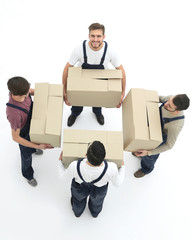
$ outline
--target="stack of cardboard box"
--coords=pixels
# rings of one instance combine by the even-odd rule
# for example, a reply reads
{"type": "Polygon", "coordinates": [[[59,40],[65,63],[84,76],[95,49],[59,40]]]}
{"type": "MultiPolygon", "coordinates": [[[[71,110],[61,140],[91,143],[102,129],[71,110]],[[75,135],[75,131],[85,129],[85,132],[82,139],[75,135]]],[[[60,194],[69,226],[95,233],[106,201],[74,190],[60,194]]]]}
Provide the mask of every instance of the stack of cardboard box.
{"type": "MultiPolygon", "coordinates": [[[[65,129],[63,139],[63,153],[62,160],[65,168],[73,161],[80,158],[84,158],[87,151],[88,144],[96,140],[100,141],[105,145],[106,151],[106,160],[115,162],[120,168],[123,158],[123,150],[132,152],[141,149],[151,150],[159,146],[162,141],[162,136],[159,109],[159,98],[156,91],[141,89],[132,88],[123,100],[122,109],[123,132],[109,131],[75,130],[65,129]]],[[[68,100],[72,105],[81,106],[116,107],[120,99],[122,90],[122,74],[120,70],[90,70],[73,67],[69,69],[67,87],[67,94],[68,100]]],[[[63,103],[63,89],[62,85],[50,84],[36,84],[35,89],[34,105],[30,133],[31,140],[38,143],[49,143],[55,147],[61,147],[61,127],[63,103]]]]}

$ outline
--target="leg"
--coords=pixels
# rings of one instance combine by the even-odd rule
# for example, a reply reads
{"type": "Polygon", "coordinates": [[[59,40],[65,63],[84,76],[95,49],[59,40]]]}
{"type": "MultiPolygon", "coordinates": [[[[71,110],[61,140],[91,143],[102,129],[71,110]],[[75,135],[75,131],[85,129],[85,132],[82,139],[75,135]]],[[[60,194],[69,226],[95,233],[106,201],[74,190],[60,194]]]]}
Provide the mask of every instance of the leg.
{"type": "Polygon", "coordinates": [[[148,174],[153,171],[155,163],[157,160],[159,156],[159,154],[155,155],[147,156],[141,158],[141,165],[142,169],[141,170],[144,174],[148,174]]]}
{"type": "Polygon", "coordinates": [[[82,216],[81,215],[85,209],[87,201],[88,193],[87,189],[85,189],[83,185],[78,183],[73,179],[72,181],[71,188],[71,192],[72,196],[71,199],[72,209],[76,217],[82,216]]]}
{"type": "Polygon", "coordinates": [[[83,110],[83,107],[81,106],[72,106],[71,111],[72,113],[71,114],[76,117],[80,115],[83,110]]]}
{"type": "Polygon", "coordinates": [[[69,127],[73,125],[78,115],[79,116],[83,110],[83,107],[76,106],[72,106],[71,110],[71,114],[68,118],[67,124],[69,127]]]}
{"type": "Polygon", "coordinates": [[[102,108],[100,107],[93,107],[92,109],[94,114],[96,115],[97,120],[100,125],[104,125],[104,116],[102,114],[102,108]]]}
{"type": "MultiPolygon", "coordinates": [[[[32,180],[33,178],[34,171],[32,167],[32,151],[27,147],[25,147],[21,145],[19,145],[20,149],[21,157],[21,161],[22,175],[28,180],[32,180]]],[[[34,151],[36,151],[35,148],[34,151]]]]}
{"type": "Polygon", "coordinates": [[[92,216],[96,218],[101,211],[103,206],[104,199],[107,193],[108,188],[108,184],[102,187],[98,187],[94,186],[92,191],[91,191],[89,200],[88,205],[90,211],[92,216]]]}
{"type": "Polygon", "coordinates": [[[93,113],[98,116],[99,115],[103,114],[102,113],[102,108],[100,107],[92,107],[93,113]]]}

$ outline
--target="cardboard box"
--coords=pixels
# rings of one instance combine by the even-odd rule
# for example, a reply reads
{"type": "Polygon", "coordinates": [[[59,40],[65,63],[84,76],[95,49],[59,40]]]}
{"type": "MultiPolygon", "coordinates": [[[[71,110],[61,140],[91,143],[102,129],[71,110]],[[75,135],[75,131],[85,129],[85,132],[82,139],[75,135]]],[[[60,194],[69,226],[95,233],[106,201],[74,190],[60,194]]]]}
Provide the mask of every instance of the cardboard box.
{"type": "Polygon", "coordinates": [[[63,143],[63,153],[62,160],[65,167],[66,169],[72,161],[77,160],[81,158],[85,158],[89,144],[96,140],[100,141],[104,144],[106,151],[106,155],[105,159],[112,162],[116,163],[119,168],[122,164],[123,158],[123,137],[122,132],[116,131],[103,131],[85,130],[66,129],[64,130],[63,143]]]}
{"type": "Polygon", "coordinates": [[[160,145],[162,141],[162,135],[160,118],[159,109],[159,98],[157,92],[155,91],[140,89],[135,89],[135,88],[130,90],[130,91],[125,98],[122,105],[123,134],[124,150],[132,152],[136,151],[140,149],[144,149],[149,150],[154,149],[160,145]]]}
{"type": "Polygon", "coordinates": [[[67,90],[67,98],[71,105],[76,106],[82,106],[105,107],[110,107],[108,108],[116,107],[119,103],[122,91],[122,71],[113,69],[106,70],[92,69],[83,69],[80,67],[71,67],[68,69],[67,90]]]}
{"type": "Polygon", "coordinates": [[[34,102],[31,122],[30,131],[30,137],[32,142],[50,144],[54,147],[61,147],[61,126],[62,122],[63,104],[63,85],[61,84],[35,83],[35,89],[34,102]]]}

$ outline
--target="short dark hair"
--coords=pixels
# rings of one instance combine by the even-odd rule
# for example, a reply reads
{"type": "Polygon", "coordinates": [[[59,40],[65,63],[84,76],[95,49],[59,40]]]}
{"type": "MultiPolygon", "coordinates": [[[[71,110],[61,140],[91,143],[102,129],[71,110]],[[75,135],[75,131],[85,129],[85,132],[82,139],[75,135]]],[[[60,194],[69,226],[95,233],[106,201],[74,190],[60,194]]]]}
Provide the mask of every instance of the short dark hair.
{"type": "Polygon", "coordinates": [[[186,94],[179,94],[175,96],[172,101],[174,102],[172,103],[176,106],[176,110],[179,111],[185,110],[189,107],[190,103],[190,100],[186,94]]]}
{"type": "Polygon", "coordinates": [[[87,158],[90,164],[94,165],[92,166],[97,166],[101,165],[101,164],[103,161],[105,157],[106,153],[104,146],[100,141],[94,141],[89,147],[87,151],[87,158]]]}
{"type": "Polygon", "coordinates": [[[94,30],[98,30],[101,29],[103,33],[104,36],[105,32],[105,28],[104,25],[103,25],[99,23],[94,23],[90,25],[88,29],[89,29],[89,34],[90,32],[90,31],[94,30]]]}
{"type": "Polygon", "coordinates": [[[21,95],[26,95],[28,93],[30,86],[30,84],[25,78],[17,76],[18,77],[14,77],[8,80],[7,85],[9,90],[11,94],[16,95],[23,96],[21,95]]]}

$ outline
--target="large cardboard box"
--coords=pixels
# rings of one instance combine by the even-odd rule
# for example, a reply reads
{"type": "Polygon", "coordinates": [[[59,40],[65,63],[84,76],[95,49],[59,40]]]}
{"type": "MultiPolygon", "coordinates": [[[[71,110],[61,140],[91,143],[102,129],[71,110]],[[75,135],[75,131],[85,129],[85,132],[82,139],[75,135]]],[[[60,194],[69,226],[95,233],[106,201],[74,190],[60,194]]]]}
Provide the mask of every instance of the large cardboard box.
{"type": "Polygon", "coordinates": [[[68,69],[67,90],[67,98],[71,105],[76,106],[82,106],[105,107],[110,107],[108,108],[116,107],[119,103],[122,91],[122,71],[113,69],[106,70],[92,69],[83,69],[80,67],[71,67],[68,69]]]}
{"type": "Polygon", "coordinates": [[[121,167],[123,159],[123,139],[122,132],[118,131],[105,131],[85,130],[66,129],[64,130],[63,143],[63,153],[62,160],[65,167],[66,169],[72,161],[77,160],[81,158],[85,158],[89,144],[96,140],[100,141],[104,144],[106,151],[106,155],[105,159],[112,162],[116,163],[118,167],[121,167]]]}
{"type": "Polygon", "coordinates": [[[133,152],[140,149],[144,149],[149,150],[154,149],[160,145],[162,141],[162,135],[160,118],[159,109],[159,99],[158,95],[156,91],[147,90],[143,89],[135,89],[135,88],[130,90],[130,91],[125,98],[122,105],[123,134],[124,150],[133,152]]]}
{"type": "Polygon", "coordinates": [[[35,86],[35,90],[34,101],[30,131],[30,137],[32,142],[39,143],[43,143],[50,144],[54,147],[61,147],[61,131],[63,107],[63,86],[64,85],[60,84],[37,83],[35,86]]]}

